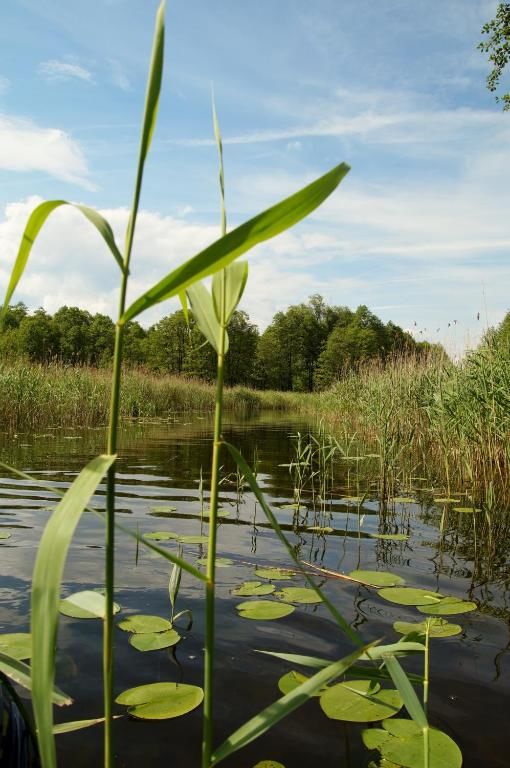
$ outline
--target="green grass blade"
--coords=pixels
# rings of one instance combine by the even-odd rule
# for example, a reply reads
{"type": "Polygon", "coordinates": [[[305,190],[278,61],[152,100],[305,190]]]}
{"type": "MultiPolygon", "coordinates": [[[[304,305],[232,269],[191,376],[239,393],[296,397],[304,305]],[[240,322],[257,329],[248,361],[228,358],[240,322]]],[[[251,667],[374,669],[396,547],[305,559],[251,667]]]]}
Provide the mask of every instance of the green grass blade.
{"type": "Polygon", "coordinates": [[[241,299],[248,279],[248,262],[242,261],[231,264],[223,271],[214,273],[212,281],[212,296],[216,317],[220,322],[221,314],[221,307],[225,306],[225,318],[227,323],[231,318],[241,299]],[[223,292],[225,292],[225,296],[223,300],[223,292]]]}
{"type": "Polygon", "coordinates": [[[51,696],[55,672],[55,654],[59,614],[60,588],[68,549],[81,516],[103,477],[115,460],[115,455],[103,455],[95,458],[85,466],[69,488],[51,516],[44,530],[39,546],[33,573],[31,606],[32,660],[32,699],[38,735],[39,750],[43,768],[55,768],[56,763],[51,696]]]}
{"type": "Polygon", "coordinates": [[[225,354],[228,350],[228,336],[221,326],[214,309],[213,298],[203,283],[196,283],[188,287],[187,293],[193,315],[200,330],[216,352],[219,351],[222,333],[225,333],[224,350],[225,354]]]}
{"type": "MultiPolygon", "coordinates": [[[[257,652],[287,661],[294,664],[314,669],[323,669],[329,665],[332,661],[316,657],[294,654],[258,650],[257,652]]],[[[381,679],[386,680],[392,677],[384,667],[369,667],[357,664],[351,666],[350,670],[350,674],[357,678],[372,679],[376,680],[381,679]]],[[[412,674],[407,674],[408,679],[412,682],[419,684],[423,684],[423,676],[412,674]]],[[[370,658],[373,659],[378,648],[377,646],[370,651],[370,658]]]]}
{"type": "MultiPolygon", "coordinates": [[[[23,662],[13,658],[0,652],[0,671],[10,679],[27,690],[32,691],[32,671],[30,666],[23,662]]],[[[55,686],[52,688],[52,702],[58,706],[67,706],[73,703],[73,699],[55,686]]]]}
{"type": "Polygon", "coordinates": [[[123,271],[123,259],[117,247],[112,229],[107,221],[96,211],[86,206],[70,203],[64,200],[53,200],[43,202],[32,211],[24,231],[16,259],[13,267],[2,310],[2,314],[5,312],[15,290],[23,274],[34,243],[40,231],[47,219],[53,211],[62,206],[69,205],[80,211],[97,229],[120,267],[123,271]]]}
{"type": "Polygon", "coordinates": [[[164,27],[165,0],[160,5],[157,12],[147,86],[138,161],[134,195],[130,216],[126,232],[125,247],[125,267],[129,270],[129,265],[139,204],[142,184],[144,166],[152,140],[157,118],[163,70],[164,47],[165,25],[164,27]]]}
{"type": "Polygon", "coordinates": [[[317,691],[331,680],[346,672],[365,650],[372,646],[366,646],[356,650],[346,657],[330,664],[293,690],[263,710],[233,733],[213,754],[211,762],[212,767],[216,765],[263,734],[281,720],[308,700],[317,691]]]}
{"type": "Polygon", "coordinates": [[[391,677],[403,700],[409,714],[418,727],[422,730],[428,728],[428,723],[426,715],[414,689],[408,679],[403,669],[400,664],[394,656],[388,656],[384,658],[385,664],[391,677]]]}
{"type": "Polygon", "coordinates": [[[342,631],[356,644],[361,645],[362,641],[359,635],[347,622],[323,592],[315,583],[313,579],[308,573],[299,560],[293,547],[289,544],[278,523],[272,511],[266,501],[263,493],[259,486],[255,477],[245,460],[238,450],[231,444],[225,443],[228,450],[245,477],[251,489],[261,506],[275,532],[291,558],[300,572],[313,590],[319,596],[342,631]]]}
{"type": "MultiPolygon", "coordinates": [[[[76,721],[70,721],[54,725],[53,730],[54,735],[64,734],[91,727],[104,722],[104,717],[99,717],[101,718],[88,719],[76,721]]],[[[113,718],[118,719],[121,715],[118,715],[113,718]]]]}
{"type": "Polygon", "coordinates": [[[220,205],[221,205],[221,230],[222,234],[226,234],[227,225],[225,201],[225,188],[224,175],[223,152],[222,140],[220,128],[215,105],[214,93],[213,90],[211,96],[212,106],[213,126],[217,149],[218,153],[219,167],[220,205]]]}
{"type": "Polygon", "coordinates": [[[300,221],[316,209],[336,188],[351,168],[346,164],[342,163],[306,187],[233,230],[175,269],[135,301],[122,316],[121,322],[125,323],[156,304],[177,294],[193,283],[202,279],[225,267],[238,257],[258,244],[281,233],[300,221]]]}

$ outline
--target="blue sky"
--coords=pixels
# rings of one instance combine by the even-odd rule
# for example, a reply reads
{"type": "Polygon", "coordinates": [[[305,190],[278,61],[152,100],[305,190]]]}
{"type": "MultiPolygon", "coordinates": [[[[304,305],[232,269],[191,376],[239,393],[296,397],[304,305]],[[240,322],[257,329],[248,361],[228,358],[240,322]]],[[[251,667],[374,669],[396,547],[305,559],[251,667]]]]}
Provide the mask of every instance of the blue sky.
{"type": "MultiPolygon", "coordinates": [[[[250,278],[243,306],[262,328],[276,311],[320,292],[332,305],[368,305],[386,321],[391,319],[423,338],[444,343],[454,355],[475,344],[486,326],[500,321],[508,308],[510,228],[508,179],[510,175],[510,115],[502,112],[484,86],[489,65],[477,48],[482,24],[492,16],[498,3],[486,0],[380,0],[362,4],[352,0],[258,0],[250,3],[239,0],[168,2],[165,71],[158,126],[146,172],[131,283],[132,298],[218,235],[217,162],[211,135],[210,88],[213,81],[224,140],[229,224],[233,226],[345,160],[353,169],[334,196],[311,219],[250,254],[250,278]]],[[[5,285],[27,215],[39,199],[59,197],[92,205],[108,215],[121,243],[131,197],[148,60],[157,3],[153,0],[3,0],[0,17],[0,284],[5,285]]],[[[68,208],[58,211],[38,242],[17,299],[53,311],[64,302],[114,314],[117,274],[95,233],[68,208]]],[[[153,311],[143,322],[148,323],[175,308],[170,304],[153,311]]]]}

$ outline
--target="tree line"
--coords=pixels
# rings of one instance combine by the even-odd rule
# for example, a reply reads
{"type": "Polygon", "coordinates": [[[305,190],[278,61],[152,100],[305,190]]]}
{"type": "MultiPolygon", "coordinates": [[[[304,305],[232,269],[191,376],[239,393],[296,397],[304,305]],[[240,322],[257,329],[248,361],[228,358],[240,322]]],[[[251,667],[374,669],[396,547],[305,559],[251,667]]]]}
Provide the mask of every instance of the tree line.
{"type": "MultiPolygon", "coordinates": [[[[247,385],[262,389],[309,391],[325,388],[366,361],[377,359],[383,361],[393,354],[421,353],[438,346],[415,341],[411,335],[392,322],[384,323],[363,304],[354,310],[343,306],[329,306],[320,295],[312,295],[308,302],[291,306],[284,312],[278,312],[262,334],[250,320],[246,312],[236,310],[228,328],[230,342],[226,362],[225,380],[228,385],[247,385]]],[[[38,363],[58,362],[73,365],[107,366],[113,357],[115,326],[110,317],[99,313],[93,314],[80,308],[63,306],[51,316],[42,308],[30,313],[24,304],[20,303],[8,309],[0,339],[1,359],[26,359],[38,363]]],[[[151,371],[185,375],[208,380],[214,380],[216,367],[215,355],[190,316],[188,322],[180,309],[146,329],[136,322],[127,324],[124,340],[124,360],[131,366],[144,366],[151,371]]]]}

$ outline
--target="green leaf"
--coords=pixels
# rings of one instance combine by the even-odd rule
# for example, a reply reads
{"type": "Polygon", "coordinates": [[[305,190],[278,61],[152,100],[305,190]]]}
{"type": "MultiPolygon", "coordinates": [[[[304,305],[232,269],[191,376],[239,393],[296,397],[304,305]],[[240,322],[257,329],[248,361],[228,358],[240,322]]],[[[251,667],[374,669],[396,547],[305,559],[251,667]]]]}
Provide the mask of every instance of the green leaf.
{"type": "Polygon", "coordinates": [[[170,514],[177,511],[177,507],[173,506],[165,505],[159,505],[157,506],[151,506],[150,511],[156,514],[170,514]]]}
{"type": "Polygon", "coordinates": [[[389,587],[378,591],[378,595],[391,602],[403,605],[417,606],[430,605],[436,605],[443,597],[443,595],[423,589],[403,587],[389,587]]]}
{"type": "Polygon", "coordinates": [[[283,569],[277,568],[257,568],[254,573],[261,578],[272,580],[291,580],[293,573],[283,569]]]}
{"type": "Polygon", "coordinates": [[[271,760],[264,760],[259,762],[253,767],[256,768],[285,768],[285,766],[279,762],[271,760]]]}
{"type": "MultiPolygon", "coordinates": [[[[174,613],[180,586],[182,574],[182,569],[178,564],[174,564],[171,571],[169,581],[168,592],[169,590],[169,598],[172,610],[172,621],[174,613]]],[[[182,554],[182,548],[180,548],[179,554],[182,554]]]]}
{"type": "Polygon", "coordinates": [[[232,594],[238,596],[257,596],[272,594],[276,589],[273,584],[263,583],[259,581],[246,581],[239,587],[232,590],[232,594]]]}
{"type": "Polygon", "coordinates": [[[77,525],[84,510],[105,474],[115,460],[115,455],[104,455],[95,458],[85,466],[56,507],[45,528],[39,544],[32,580],[31,615],[32,650],[32,700],[38,734],[38,744],[43,768],[56,768],[55,746],[53,732],[53,718],[51,698],[48,694],[53,688],[55,669],[55,656],[61,583],[67,552],[77,525]]]}
{"type": "Polygon", "coordinates": [[[235,606],[241,617],[254,620],[271,620],[281,618],[290,614],[295,610],[294,606],[283,603],[279,603],[266,600],[258,600],[254,601],[246,601],[235,606]]]}
{"type": "Polygon", "coordinates": [[[156,531],[152,532],[143,534],[143,538],[146,539],[158,541],[176,540],[179,539],[179,534],[169,531],[156,531]]]}
{"type": "Polygon", "coordinates": [[[258,650],[257,652],[287,661],[293,664],[300,664],[300,665],[316,669],[324,669],[332,663],[331,660],[327,660],[315,657],[302,655],[258,650]]]}
{"type": "Polygon", "coordinates": [[[161,682],[139,686],[126,690],[116,698],[116,702],[129,707],[128,714],[138,719],[158,720],[175,718],[185,714],[195,709],[203,702],[203,689],[197,686],[179,683],[161,682]]]}
{"type": "Polygon", "coordinates": [[[401,696],[405,706],[412,719],[421,730],[428,728],[428,721],[424,710],[414,690],[398,660],[393,656],[384,657],[385,664],[393,680],[393,681],[401,696]]]}
{"type": "MultiPolygon", "coordinates": [[[[284,694],[290,693],[292,691],[304,682],[310,679],[310,678],[294,670],[292,670],[281,677],[278,681],[278,689],[284,694]]],[[[326,688],[322,688],[311,695],[314,697],[319,697],[326,688]]]]}
{"type": "Polygon", "coordinates": [[[310,526],[305,529],[310,532],[316,532],[322,534],[328,534],[333,533],[334,529],[332,527],[328,526],[310,526]]]}
{"type": "Polygon", "coordinates": [[[205,535],[182,535],[177,538],[180,543],[193,545],[206,544],[208,541],[208,537],[205,535]]]}
{"type": "Polygon", "coordinates": [[[0,540],[5,540],[11,538],[12,534],[9,532],[4,531],[0,531],[0,540]]]}
{"type": "Polygon", "coordinates": [[[481,509],[480,508],[468,507],[454,507],[453,510],[455,512],[466,514],[476,513],[481,511],[481,509]]]}
{"type": "Polygon", "coordinates": [[[192,284],[203,279],[226,266],[259,243],[269,239],[286,230],[303,219],[316,209],[336,188],[351,168],[343,162],[314,182],[288,198],[251,219],[227,234],[170,273],[135,301],[122,316],[121,320],[124,324],[157,303],[170,298],[186,289],[192,284]]]}
{"type": "Polygon", "coordinates": [[[135,634],[154,633],[161,632],[172,629],[172,624],[166,619],[152,615],[131,615],[118,623],[118,627],[124,631],[135,634]]]}
{"type": "Polygon", "coordinates": [[[4,654],[12,658],[19,660],[25,660],[31,657],[32,650],[30,633],[7,633],[0,635],[0,653],[4,654]]]}
{"type": "MultiPolygon", "coordinates": [[[[380,751],[385,759],[405,768],[424,768],[424,741],[422,732],[413,722],[406,720],[388,720],[383,723],[383,728],[390,733],[395,732],[395,736],[381,743],[380,751]],[[405,729],[399,727],[406,724],[405,729]]],[[[462,768],[462,753],[453,740],[443,732],[433,728],[429,728],[429,768],[462,768]]]]}
{"type": "Polygon", "coordinates": [[[4,315],[14,292],[23,274],[34,243],[42,227],[51,213],[58,208],[65,205],[69,205],[81,212],[96,228],[107,245],[122,271],[124,271],[123,259],[116,245],[113,232],[107,221],[96,211],[86,206],[70,203],[64,200],[51,200],[39,204],[32,212],[26,225],[16,259],[13,267],[0,318],[4,315]]]}
{"type": "MultiPolygon", "coordinates": [[[[76,721],[72,721],[56,724],[53,728],[53,734],[56,735],[63,734],[80,730],[99,724],[103,723],[105,718],[101,716],[101,718],[88,719],[76,721]]],[[[116,719],[120,717],[118,715],[113,717],[116,719]]]]}
{"type": "MultiPolygon", "coordinates": [[[[217,512],[217,518],[226,518],[230,516],[230,511],[228,510],[222,509],[218,509],[217,512]]],[[[210,509],[207,509],[203,511],[202,515],[204,519],[208,519],[210,516],[210,509]]]]}
{"type": "Polygon", "coordinates": [[[366,656],[361,657],[362,660],[379,660],[390,654],[396,656],[404,656],[416,652],[421,653],[425,650],[423,642],[418,642],[402,640],[396,643],[384,645],[379,645],[374,649],[367,653],[366,656]]]}
{"type": "Polygon", "coordinates": [[[400,541],[405,541],[409,539],[409,535],[403,534],[402,533],[392,534],[370,533],[369,537],[383,540],[400,541]]]}
{"type": "MultiPolygon", "coordinates": [[[[60,601],[59,608],[60,613],[72,618],[85,619],[105,619],[106,615],[106,597],[98,591],[86,590],[74,594],[60,601]]],[[[114,602],[114,613],[120,612],[120,606],[114,602]]]]}
{"type": "Polygon", "coordinates": [[[225,324],[229,322],[243,295],[248,277],[248,264],[245,260],[233,263],[226,268],[214,274],[212,280],[212,296],[215,314],[219,323],[221,323],[221,310],[223,298],[223,290],[225,293],[225,324]]]}
{"type": "Polygon", "coordinates": [[[440,504],[446,504],[459,503],[460,499],[450,498],[435,498],[433,503],[440,504]]]}
{"type": "Polygon", "coordinates": [[[359,656],[371,646],[362,646],[346,657],[329,665],[315,674],[310,679],[263,710],[248,721],[233,733],[227,739],[214,753],[211,760],[211,767],[216,765],[263,734],[281,720],[308,700],[316,692],[335,678],[346,672],[359,656]]]}
{"type": "Polygon", "coordinates": [[[147,633],[132,634],[129,640],[130,644],[139,651],[152,651],[170,647],[177,644],[181,638],[178,632],[173,629],[147,633]]]}
{"type": "Polygon", "coordinates": [[[308,588],[288,587],[274,593],[276,598],[292,603],[305,604],[314,604],[322,602],[322,598],[316,594],[314,590],[308,588]]]}
{"type": "MultiPolygon", "coordinates": [[[[13,658],[0,652],[0,672],[28,691],[32,691],[32,671],[30,667],[22,661],[13,658]]],[[[70,697],[55,686],[52,687],[50,699],[52,703],[58,706],[66,706],[72,704],[73,701],[70,697]]]]}
{"type": "Polygon", "coordinates": [[[477,609],[477,604],[474,602],[462,600],[461,598],[449,597],[445,597],[434,605],[422,605],[418,606],[418,611],[431,615],[444,616],[461,614],[473,611],[477,609]]]}
{"type": "MultiPolygon", "coordinates": [[[[233,560],[227,558],[221,557],[217,557],[215,561],[215,566],[221,568],[229,567],[233,565],[233,560]]],[[[196,563],[205,566],[207,565],[207,558],[205,557],[197,560],[196,563]]]]}
{"type": "Polygon", "coordinates": [[[325,714],[331,719],[353,722],[374,722],[393,716],[398,713],[404,703],[396,690],[378,690],[374,692],[371,681],[363,680],[355,680],[344,683],[339,683],[331,687],[321,695],[320,705],[325,714]]]}
{"type": "Polygon", "coordinates": [[[380,752],[381,745],[391,737],[389,733],[383,729],[379,728],[364,729],[361,734],[363,742],[366,748],[370,750],[379,750],[380,752]]]}
{"type": "MultiPolygon", "coordinates": [[[[429,636],[432,638],[443,638],[458,635],[463,631],[460,625],[450,623],[446,620],[440,618],[429,620],[429,636]]],[[[412,632],[417,632],[422,634],[426,634],[426,628],[427,622],[425,621],[418,623],[414,623],[398,621],[393,624],[395,631],[401,634],[407,635],[412,632]]]]}
{"type": "Polygon", "coordinates": [[[363,570],[355,570],[348,573],[349,577],[356,580],[369,585],[384,587],[399,585],[405,583],[405,580],[398,575],[383,571],[363,570]]]}
{"type": "Polygon", "coordinates": [[[224,349],[225,355],[228,350],[228,334],[223,330],[216,316],[211,295],[205,286],[201,283],[195,283],[187,288],[187,293],[193,315],[200,330],[212,347],[218,354],[220,347],[220,341],[222,333],[225,333],[225,347],[224,349]]]}

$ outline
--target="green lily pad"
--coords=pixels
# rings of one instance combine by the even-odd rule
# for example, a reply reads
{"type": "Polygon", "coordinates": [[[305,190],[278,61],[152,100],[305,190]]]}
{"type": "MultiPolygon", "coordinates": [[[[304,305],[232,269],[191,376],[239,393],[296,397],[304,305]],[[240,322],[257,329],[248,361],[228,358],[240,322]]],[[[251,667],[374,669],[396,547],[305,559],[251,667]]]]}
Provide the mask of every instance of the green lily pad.
{"type": "MultiPolygon", "coordinates": [[[[422,768],[424,761],[424,742],[422,732],[415,723],[409,720],[399,720],[383,722],[383,728],[390,733],[391,737],[381,743],[380,751],[384,758],[391,761],[404,768],[422,768]]],[[[462,768],[462,754],[456,743],[446,734],[434,728],[429,729],[429,762],[430,768],[462,768]]]]}
{"type": "MultiPolygon", "coordinates": [[[[429,621],[429,636],[432,638],[442,638],[456,636],[462,632],[462,626],[450,623],[444,619],[438,618],[429,621]]],[[[393,624],[394,629],[398,634],[407,635],[416,632],[422,634],[426,633],[427,625],[426,621],[415,623],[398,621],[393,624]]]]}
{"type": "MultiPolygon", "coordinates": [[[[220,568],[229,567],[233,565],[233,560],[229,559],[230,558],[217,557],[215,561],[215,565],[220,568]]],[[[197,564],[205,566],[207,565],[207,557],[197,559],[197,564]]]]}
{"type": "Polygon", "coordinates": [[[401,496],[403,497],[395,497],[389,500],[391,501],[391,502],[404,504],[409,503],[415,503],[415,499],[411,497],[407,497],[401,496]]]}
{"type": "MultiPolygon", "coordinates": [[[[95,619],[97,618],[104,619],[106,614],[106,600],[104,595],[99,592],[89,590],[78,592],[65,599],[60,601],[59,612],[72,618],[89,619],[95,619]]],[[[120,606],[114,602],[114,613],[120,612],[120,606]]]]}
{"type": "Polygon", "coordinates": [[[263,583],[259,581],[245,581],[243,585],[233,590],[232,589],[232,594],[239,596],[258,596],[267,595],[273,593],[276,588],[273,584],[267,583],[263,583]]]}
{"type": "Polygon", "coordinates": [[[385,730],[381,728],[372,728],[363,730],[361,734],[363,743],[368,750],[380,750],[383,742],[391,738],[391,735],[385,730]]]}
{"type": "Polygon", "coordinates": [[[208,542],[208,537],[205,535],[183,535],[178,537],[178,542],[185,544],[192,544],[196,545],[200,544],[204,544],[208,542]]]}
{"type": "Polygon", "coordinates": [[[157,632],[134,634],[129,639],[130,644],[138,650],[143,651],[152,651],[170,647],[178,643],[181,637],[177,631],[172,629],[161,632],[157,632]]]}
{"type": "Polygon", "coordinates": [[[323,526],[311,526],[306,528],[306,530],[311,532],[315,532],[324,534],[328,534],[334,532],[333,528],[329,526],[321,527],[323,526]]]}
{"type": "Polygon", "coordinates": [[[197,708],[203,702],[203,689],[198,686],[165,682],[160,682],[136,687],[126,690],[115,699],[117,703],[128,706],[128,714],[139,719],[152,719],[157,720],[174,718],[185,714],[197,708]]]}
{"type": "Polygon", "coordinates": [[[330,687],[321,695],[320,705],[325,714],[331,719],[353,722],[373,722],[394,716],[402,708],[403,702],[397,690],[391,689],[373,689],[369,680],[356,680],[345,683],[339,683],[330,687]]]}
{"type": "Polygon", "coordinates": [[[281,603],[265,600],[257,600],[255,601],[248,601],[241,603],[236,606],[240,616],[244,618],[255,620],[271,620],[281,618],[288,615],[294,611],[295,607],[285,603],[281,603]]]}
{"type": "Polygon", "coordinates": [[[31,658],[32,649],[31,644],[31,637],[30,633],[7,633],[0,635],[0,652],[19,661],[29,659],[31,658]]]}
{"type": "Polygon", "coordinates": [[[167,531],[157,531],[155,532],[145,533],[144,538],[157,541],[175,540],[179,539],[179,534],[173,532],[167,531]]]}
{"type": "Polygon", "coordinates": [[[9,532],[4,531],[0,531],[0,540],[5,540],[11,538],[12,534],[9,532]]]}
{"type": "Polygon", "coordinates": [[[177,507],[173,506],[164,505],[160,505],[158,506],[152,506],[150,507],[150,511],[157,514],[170,514],[176,511],[177,511],[177,507]]]}
{"type": "Polygon", "coordinates": [[[388,601],[402,605],[419,606],[428,605],[434,605],[443,599],[443,595],[423,589],[404,587],[391,587],[378,590],[379,595],[388,601]]]}
{"type": "MultiPolygon", "coordinates": [[[[217,512],[217,518],[226,518],[230,516],[230,511],[228,510],[222,509],[218,509],[217,512]]],[[[204,510],[203,515],[204,518],[209,518],[210,516],[210,509],[206,509],[208,510],[204,510]]]]}
{"type": "MultiPolygon", "coordinates": [[[[289,693],[303,683],[310,679],[309,677],[304,675],[297,671],[292,670],[281,677],[278,681],[278,689],[284,694],[289,693]]],[[[327,685],[319,691],[311,695],[314,697],[319,697],[327,689],[327,685]]]]}
{"type": "Polygon", "coordinates": [[[385,587],[400,585],[405,583],[405,580],[399,576],[385,571],[361,570],[354,570],[348,574],[352,579],[376,586],[385,587]]]}
{"type": "Polygon", "coordinates": [[[168,620],[158,616],[146,615],[130,615],[118,623],[119,628],[130,633],[136,634],[155,633],[167,631],[172,629],[172,624],[168,620]]]}
{"type": "Polygon", "coordinates": [[[296,510],[300,509],[301,505],[297,503],[288,503],[279,506],[280,509],[287,509],[296,510]]]}
{"type": "Polygon", "coordinates": [[[405,541],[409,539],[409,535],[399,533],[395,534],[370,533],[369,536],[372,538],[395,541],[405,541]]]}
{"type": "Polygon", "coordinates": [[[292,577],[289,572],[279,568],[257,568],[254,573],[261,578],[272,580],[291,580],[292,577]]]}
{"type": "Polygon", "coordinates": [[[288,587],[274,593],[276,598],[292,603],[307,604],[313,604],[322,602],[321,598],[313,589],[302,587],[288,587]]]}
{"type": "Polygon", "coordinates": [[[433,503],[440,504],[446,504],[459,503],[460,499],[450,498],[435,498],[433,503]]]}
{"type": "Polygon", "coordinates": [[[449,597],[445,597],[434,605],[419,605],[418,610],[423,613],[440,616],[445,615],[453,615],[465,613],[473,611],[477,609],[476,603],[470,601],[466,601],[459,598],[447,596],[449,597]]]}
{"type": "Polygon", "coordinates": [[[271,760],[264,760],[259,762],[253,767],[256,768],[285,768],[285,766],[279,762],[271,760]]]}
{"type": "Polygon", "coordinates": [[[468,507],[454,507],[452,511],[465,514],[470,514],[480,512],[481,510],[480,508],[468,507]]]}

